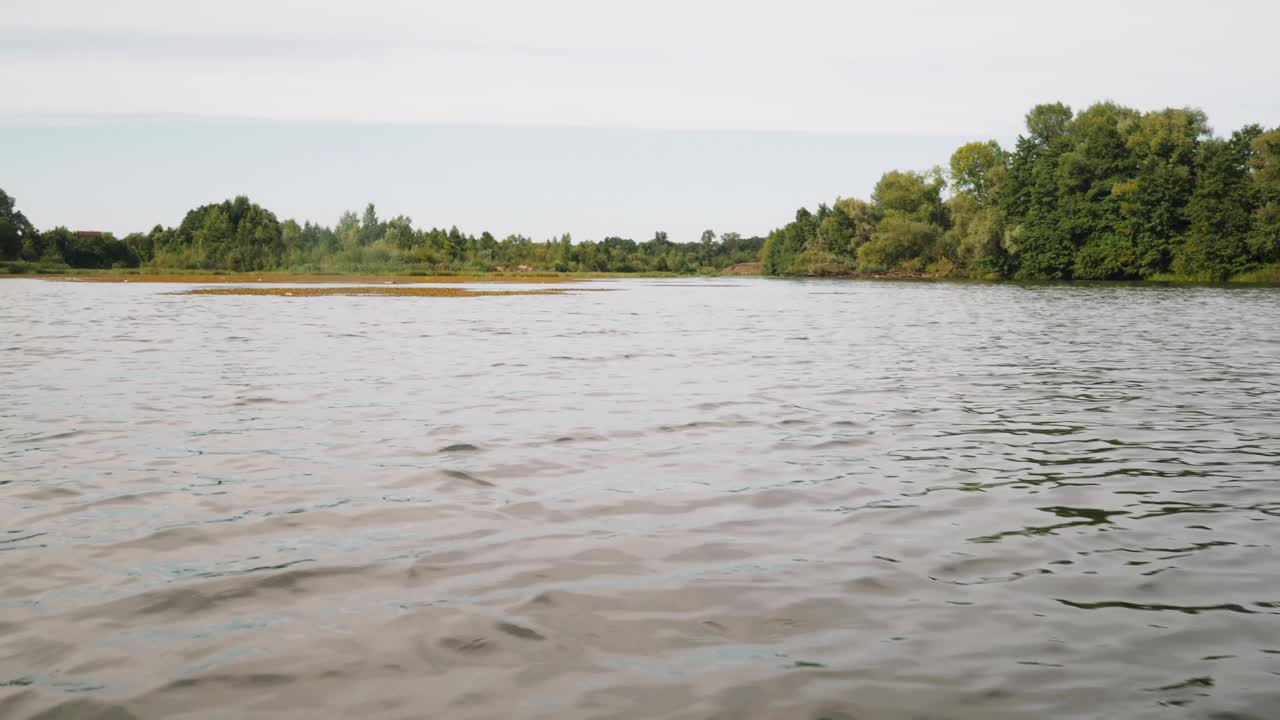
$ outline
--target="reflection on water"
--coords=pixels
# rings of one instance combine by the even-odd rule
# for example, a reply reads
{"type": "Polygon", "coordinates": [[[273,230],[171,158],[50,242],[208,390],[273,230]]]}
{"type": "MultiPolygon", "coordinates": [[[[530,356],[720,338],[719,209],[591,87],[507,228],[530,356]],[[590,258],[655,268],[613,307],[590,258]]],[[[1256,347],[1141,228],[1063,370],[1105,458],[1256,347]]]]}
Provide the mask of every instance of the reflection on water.
{"type": "Polygon", "coordinates": [[[633,281],[609,284],[619,292],[459,299],[348,297],[211,297],[172,295],[174,287],[3,281],[0,290],[0,717],[738,718],[1275,717],[1280,704],[1280,415],[1280,292],[1269,290],[764,281],[633,281]]]}

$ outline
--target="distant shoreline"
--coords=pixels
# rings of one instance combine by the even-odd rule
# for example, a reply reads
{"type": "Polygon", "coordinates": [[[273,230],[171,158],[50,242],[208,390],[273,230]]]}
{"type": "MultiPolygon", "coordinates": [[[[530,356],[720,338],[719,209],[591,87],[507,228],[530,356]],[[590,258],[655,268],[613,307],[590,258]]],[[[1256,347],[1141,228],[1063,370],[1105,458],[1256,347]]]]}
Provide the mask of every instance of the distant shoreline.
{"type": "Polygon", "coordinates": [[[273,271],[269,272],[140,272],[134,269],[81,271],[70,269],[64,272],[52,271],[33,273],[0,274],[0,279],[38,279],[61,282],[212,284],[273,283],[323,284],[436,284],[459,283],[511,283],[550,284],[586,281],[597,279],[683,277],[697,277],[690,275],[639,273],[536,273],[513,274],[493,273],[427,274],[378,273],[328,273],[273,271]]]}
{"type": "Polygon", "coordinates": [[[0,279],[36,279],[56,282],[206,284],[235,284],[258,283],[285,284],[346,284],[391,285],[480,283],[499,284],[558,284],[601,280],[753,277],[780,280],[826,280],[916,282],[939,282],[1028,285],[1056,284],[1118,286],[1152,286],[1175,285],[1251,287],[1280,287],[1280,266],[1271,266],[1222,281],[1172,276],[1160,276],[1145,280],[1019,280],[973,277],[955,273],[937,274],[918,272],[852,273],[841,274],[766,276],[761,273],[757,263],[731,267],[716,273],[533,272],[529,273],[368,273],[271,271],[267,272],[168,272],[133,269],[89,270],[70,268],[45,267],[36,272],[4,273],[0,264],[0,279]]]}

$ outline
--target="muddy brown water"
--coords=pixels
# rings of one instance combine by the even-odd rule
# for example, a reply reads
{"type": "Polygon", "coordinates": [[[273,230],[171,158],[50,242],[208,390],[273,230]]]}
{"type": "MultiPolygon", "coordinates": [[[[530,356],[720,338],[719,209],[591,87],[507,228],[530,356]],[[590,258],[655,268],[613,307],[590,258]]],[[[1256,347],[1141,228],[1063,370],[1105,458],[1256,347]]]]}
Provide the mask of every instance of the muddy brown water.
{"type": "Polygon", "coordinates": [[[631,280],[606,284],[617,292],[476,298],[181,296],[165,285],[0,281],[0,717],[81,718],[1280,718],[1280,291],[1264,289],[978,285],[739,279],[710,282],[631,280]]]}

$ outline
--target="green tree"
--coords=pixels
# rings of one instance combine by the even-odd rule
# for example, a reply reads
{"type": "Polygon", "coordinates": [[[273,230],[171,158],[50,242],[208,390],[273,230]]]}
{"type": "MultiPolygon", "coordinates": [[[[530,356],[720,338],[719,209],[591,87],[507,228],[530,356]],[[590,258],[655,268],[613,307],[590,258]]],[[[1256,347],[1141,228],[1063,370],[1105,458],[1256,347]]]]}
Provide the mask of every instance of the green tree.
{"type": "Polygon", "coordinates": [[[155,262],[180,266],[239,271],[260,270],[279,266],[283,253],[280,224],[274,214],[249,201],[244,195],[231,200],[199,207],[187,213],[180,225],[170,234],[152,232],[155,262]]]}
{"type": "Polygon", "coordinates": [[[124,267],[137,267],[138,259],[127,244],[108,233],[104,234],[92,233],[85,234],[73,232],[64,227],[58,227],[45,234],[49,243],[54,247],[57,253],[70,267],[92,269],[104,269],[124,267]]]}
{"type": "Polygon", "coordinates": [[[939,226],[913,219],[910,214],[897,212],[887,215],[879,224],[870,242],[861,246],[857,253],[857,267],[860,272],[877,273],[895,270],[918,271],[924,268],[927,255],[942,234],[939,226]]]}
{"type": "Polygon", "coordinates": [[[357,248],[360,243],[361,222],[358,216],[352,211],[346,211],[340,217],[334,229],[336,239],[339,247],[348,250],[357,248]]]}
{"type": "Polygon", "coordinates": [[[702,232],[700,239],[701,253],[699,256],[703,263],[709,263],[714,255],[714,247],[716,240],[716,234],[712,229],[707,229],[702,232]]]}
{"type": "Polygon", "coordinates": [[[1250,176],[1251,145],[1262,133],[1256,125],[1233,134],[1229,140],[1212,139],[1204,142],[1198,158],[1198,176],[1196,186],[1187,209],[1190,229],[1174,260],[1174,269],[1182,275],[1222,281],[1254,264],[1247,239],[1252,224],[1257,195],[1250,176]]]}
{"type": "Polygon", "coordinates": [[[139,265],[151,262],[154,257],[154,240],[151,235],[143,233],[135,232],[128,235],[122,240],[127,247],[128,252],[136,261],[139,265]]]}
{"type": "Polygon", "coordinates": [[[1280,128],[1267,132],[1253,131],[1256,135],[1250,144],[1251,153],[1249,163],[1251,177],[1257,189],[1256,198],[1257,205],[1253,215],[1253,224],[1249,238],[1250,250],[1258,260],[1269,263],[1280,262],[1280,128]]]}
{"type": "Polygon", "coordinates": [[[573,251],[571,237],[567,232],[561,236],[557,245],[557,249],[554,262],[554,266],[557,271],[564,272],[568,271],[572,269],[572,263],[573,251]]]}
{"type": "Polygon", "coordinates": [[[949,200],[948,207],[952,225],[945,233],[939,245],[939,255],[945,258],[971,274],[984,277],[1005,275],[1008,271],[1008,255],[1005,241],[1007,234],[1006,216],[1004,210],[996,204],[981,206],[973,192],[961,192],[949,200]]]}
{"type": "Polygon", "coordinates": [[[941,197],[945,182],[940,171],[923,174],[914,172],[890,171],[882,176],[872,193],[872,200],[886,215],[897,214],[917,222],[941,225],[945,223],[945,213],[941,197]]]}
{"type": "Polygon", "coordinates": [[[384,225],[379,219],[374,203],[370,202],[366,206],[360,222],[359,233],[359,243],[362,245],[370,245],[384,237],[385,231],[384,225]]]}
{"type": "Polygon", "coordinates": [[[37,234],[31,224],[22,213],[15,208],[15,200],[2,190],[0,190],[0,260],[9,260],[16,259],[22,254],[24,247],[37,238],[37,234]]]}
{"type": "Polygon", "coordinates": [[[1079,247],[1115,232],[1120,216],[1120,201],[1113,197],[1112,190],[1132,180],[1133,156],[1127,144],[1126,128],[1141,117],[1136,111],[1110,103],[1098,103],[1072,118],[1066,105],[1041,105],[1028,115],[1028,136],[1021,137],[1010,167],[1007,192],[1001,193],[1011,227],[1009,237],[1017,242],[1007,243],[1016,275],[1028,278],[1069,279],[1080,269],[1075,259],[1079,247]]]}
{"type": "Polygon", "coordinates": [[[1111,236],[1118,252],[1108,262],[1114,270],[1104,276],[1116,279],[1148,277],[1169,268],[1178,241],[1187,231],[1186,209],[1195,186],[1195,164],[1201,141],[1209,132],[1206,115],[1198,109],[1168,109],[1144,114],[1135,122],[1122,123],[1120,129],[1127,137],[1126,144],[1130,154],[1129,179],[1119,180],[1111,186],[1111,195],[1117,204],[1117,216],[1109,228],[1097,236],[1111,236]]]}
{"type": "Polygon", "coordinates": [[[1050,145],[1066,134],[1068,128],[1074,116],[1071,107],[1058,103],[1036,105],[1025,117],[1025,124],[1031,140],[1036,143],[1045,146],[1050,145]]]}
{"type": "Polygon", "coordinates": [[[805,208],[801,208],[796,212],[795,221],[770,233],[761,251],[762,270],[765,274],[782,275],[800,272],[798,260],[807,247],[816,240],[819,223],[818,217],[805,208]]]}
{"type": "Polygon", "coordinates": [[[958,192],[972,194],[979,208],[985,207],[989,204],[1004,180],[1007,172],[1008,156],[995,140],[984,142],[975,142],[964,145],[955,151],[950,160],[950,169],[953,187],[958,192]]]}

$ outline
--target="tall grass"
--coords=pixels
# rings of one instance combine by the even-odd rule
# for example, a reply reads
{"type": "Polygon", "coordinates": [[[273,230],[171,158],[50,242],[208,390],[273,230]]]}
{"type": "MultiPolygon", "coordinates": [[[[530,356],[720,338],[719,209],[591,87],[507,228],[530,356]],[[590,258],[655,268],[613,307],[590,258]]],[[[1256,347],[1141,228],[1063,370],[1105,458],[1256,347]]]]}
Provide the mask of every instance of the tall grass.
{"type": "Polygon", "coordinates": [[[1259,268],[1241,273],[1231,278],[1231,282],[1238,283],[1267,284],[1280,284],[1280,263],[1263,266],[1259,268]]]}

